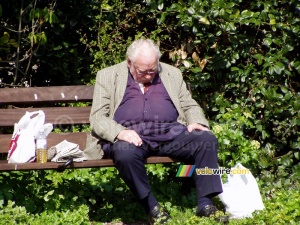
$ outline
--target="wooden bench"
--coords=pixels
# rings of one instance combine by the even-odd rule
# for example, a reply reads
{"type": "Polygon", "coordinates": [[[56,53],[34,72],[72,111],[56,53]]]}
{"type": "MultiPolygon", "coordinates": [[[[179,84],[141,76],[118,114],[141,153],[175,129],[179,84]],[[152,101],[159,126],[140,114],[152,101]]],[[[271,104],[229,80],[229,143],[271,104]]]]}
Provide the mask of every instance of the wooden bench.
{"type": "MultiPolygon", "coordinates": [[[[12,136],[13,127],[27,111],[44,110],[46,117],[45,123],[52,123],[55,128],[67,129],[72,130],[72,126],[78,126],[89,125],[89,117],[93,95],[94,86],[76,85],[78,86],[63,86],[41,87],[17,88],[0,88],[0,171],[31,170],[59,170],[63,164],[51,162],[43,163],[26,163],[16,164],[7,162],[7,155],[9,148],[10,140],[12,136]]],[[[79,144],[81,150],[85,149],[87,136],[87,132],[71,132],[57,133],[51,132],[47,139],[48,143],[48,147],[54,146],[64,140],[79,144]]],[[[108,167],[114,166],[112,159],[102,159],[100,160],[90,160],[82,162],[74,162],[67,166],[67,168],[85,168],[108,167]]],[[[161,163],[171,163],[176,161],[168,157],[149,157],[146,163],[150,164],[161,163]]]]}

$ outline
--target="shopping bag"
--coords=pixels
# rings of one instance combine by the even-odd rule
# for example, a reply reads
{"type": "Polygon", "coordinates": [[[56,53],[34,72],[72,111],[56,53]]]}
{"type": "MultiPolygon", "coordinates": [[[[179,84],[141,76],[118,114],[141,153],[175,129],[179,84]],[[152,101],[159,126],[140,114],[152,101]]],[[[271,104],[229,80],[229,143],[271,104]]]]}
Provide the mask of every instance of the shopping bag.
{"type": "Polygon", "coordinates": [[[35,160],[35,140],[41,128],[44,124],[45,120],[45,116],[44,111],[40,110],[38,111],[30,112],[26,112],[24,116],[20,119],[18,123],[15,123],[14,127],[14,131],[10,142],[8,154],[8,163],[20,163],[31,162],[35,160]]]}
{"type": "Polygon", "coordinates": [[[245,167],[239,163],[234,167],[233,167],[231,171],[239,172],[244,174],[232,174],[228,175],[227,183],[222,184],[223,189],[223,193],[219,194],[219,197],[225,206],[226,210],[229,214],[230,218],[239,218],[252,217],[252,213],[256,210],[263,210],[264,206],[258,185],[255,178],[250,171],[245,167]]]}

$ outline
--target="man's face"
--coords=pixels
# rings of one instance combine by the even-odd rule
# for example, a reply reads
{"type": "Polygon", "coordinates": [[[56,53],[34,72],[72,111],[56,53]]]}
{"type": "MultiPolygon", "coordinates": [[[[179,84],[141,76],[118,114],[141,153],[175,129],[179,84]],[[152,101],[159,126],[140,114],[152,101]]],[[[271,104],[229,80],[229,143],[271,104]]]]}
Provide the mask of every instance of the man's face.
{"type": "Polygon", "coordinates": [[[145,56],[137,57],[135,61],[136,62],[131,62],[129,59],[127,60],[130,71],[133,76],[134,79],[139,83],[148,83],[153,80],[158,71],[159,67],[158,63],[158,59],[155,53],[145,56]]]}

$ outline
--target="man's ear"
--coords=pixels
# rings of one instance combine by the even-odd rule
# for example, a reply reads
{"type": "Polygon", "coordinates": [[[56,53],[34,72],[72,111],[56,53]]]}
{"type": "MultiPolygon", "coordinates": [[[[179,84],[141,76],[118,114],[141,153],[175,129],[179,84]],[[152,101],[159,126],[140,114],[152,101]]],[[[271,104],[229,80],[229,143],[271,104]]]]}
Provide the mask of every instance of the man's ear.
{"type": "Polygon", "coordinates": [[[129,68],[131,67],[132,63],[130,59],[128,57],[127,60],[127,64],[129,68]]]}

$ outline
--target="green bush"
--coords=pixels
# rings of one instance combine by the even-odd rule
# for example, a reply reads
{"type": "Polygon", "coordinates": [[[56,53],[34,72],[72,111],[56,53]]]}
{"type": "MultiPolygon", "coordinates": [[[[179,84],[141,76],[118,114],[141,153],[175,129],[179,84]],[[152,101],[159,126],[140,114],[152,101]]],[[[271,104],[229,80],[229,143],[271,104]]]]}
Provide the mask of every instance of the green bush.
{"type": "MultiPolygon", "coordinates": [[[[146,221],[146,215],[128,189],[120,179],[114,168],[104,168],[102,169],[86,169],[66,171],[62,173],[52,172],[29,172],[5,174],[0,175],[2,182],[0,193],[0,219],[3,224],[101,224],[107,222],[123,222],[127,224],[133,223],[137,221],[146,221]]],[[[199,218],[195,216],[196,206],[196,196],[194,187],[189,193],[183,195],[181,192],[181,182],[189,182],[188,178],[176,178],[172,170],[176,170],[180,166],[175,164],[173,167],[163,167],[160,165],[147,167],[150,178],[150,182],[153,187],[153,191],[158,200],[170,213],[172,217],[170,224],[187,224],[191,225],[195,224],[217,224],[214,219],[208,218],[199,218]]],[[[237,220],[231,220],[229,224],[298,224],[300,217],[300,211],[298,206],[300,202],[299,189],[299,184],[293,186],[282,188],[273,187],[272,189],[261,184],[260,189],[266,209],[255,213],[253,218],[249,218],[237,220]]],[[[215,204],[221,209],[223,206],[219,199],[215,198],[215,204]]]]}

